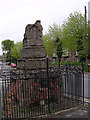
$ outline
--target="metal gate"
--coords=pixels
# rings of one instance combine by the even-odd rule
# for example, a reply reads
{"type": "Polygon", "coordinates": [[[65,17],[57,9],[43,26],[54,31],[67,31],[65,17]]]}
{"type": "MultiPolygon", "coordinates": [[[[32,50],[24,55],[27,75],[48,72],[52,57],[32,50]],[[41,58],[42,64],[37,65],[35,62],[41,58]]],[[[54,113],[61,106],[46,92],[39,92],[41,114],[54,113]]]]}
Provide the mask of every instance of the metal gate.
{"type": "Polygon", "coordinates": [[[17,74],[17,70],[15,73],[15,70],[10,72],[8,69],[4,69],[2,72],[1,78],[2,82],[1,102],[2,116],[3,119],[7,118],[14,119],[23,119],[33,117],[31,118],[36,117],[57,111],[63,110],[69,108],[82,104],[82,100],[81,96],[83,95],[82,91],[83,87],[82,71],[80,67],[75,67],[68,65],[64,65],[66,66],[60,66],[60,68],[56,67],[52,67],[47,69],[41,70],[43,69],[33,70],[29,70],[19,71],[17,74]]]}

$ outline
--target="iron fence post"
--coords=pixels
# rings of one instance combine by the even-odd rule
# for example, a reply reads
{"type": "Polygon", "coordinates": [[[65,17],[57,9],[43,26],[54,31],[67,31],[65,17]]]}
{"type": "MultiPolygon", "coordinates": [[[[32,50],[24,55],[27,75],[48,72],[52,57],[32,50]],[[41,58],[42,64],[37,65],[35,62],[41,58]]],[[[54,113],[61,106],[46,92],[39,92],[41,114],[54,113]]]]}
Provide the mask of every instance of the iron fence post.
{"type": "Polygon", "coordinates": [[[59,63],[58,64],[60,69],[60,57],[58,57],[58,61],[59,63]]]}
{"type": "Polygon", "coordinates": [[[0,91],[0,120],[2,120],[2,109],[1,98],[1,89],[0,91]]]}
{"type": "Polygon", "coordinates": [[[47,79],[48,77],[48,57],[46,57],[46,62],[47,74],[47,79]]]}
{"type": "Polygon", "coordinates": [[[48,57],[46,57],[46,62],[47,74],[48,86],[48,111],[50,114],[50,106],[49,93],[49,88],[50,90],[49,86],[49,82],[48,71],[48,57]]]}
{"type": "Polygon", "coordinates": [[[84,65],[82,61],[82,73],[83,85],[83,106],[84,104],[84,65]]]}

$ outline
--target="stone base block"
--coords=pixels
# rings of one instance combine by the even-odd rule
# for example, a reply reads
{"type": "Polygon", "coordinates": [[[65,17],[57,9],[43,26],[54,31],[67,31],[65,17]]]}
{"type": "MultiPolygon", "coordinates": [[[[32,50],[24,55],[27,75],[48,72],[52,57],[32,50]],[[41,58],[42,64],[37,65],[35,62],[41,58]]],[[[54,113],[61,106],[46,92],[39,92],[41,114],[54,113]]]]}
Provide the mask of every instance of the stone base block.
{"type": "Polygon", "coordinates": [[[18,60],[17,63],[17,69],[26,69],[24,68],[29,69],[35,69],[42,68],[40,69],[46,68],[46,63],[44,58],[42,59],[34,59],[22,60],[18,60]]]}
{"type": "Polygon", "coordinates": [[[22,48],[20,56],[20,59],[24,59],[35,58],[41,58],[45,57],[45,47],[43,46],[28,46],[30,47],[26,47],[22,48]]]}

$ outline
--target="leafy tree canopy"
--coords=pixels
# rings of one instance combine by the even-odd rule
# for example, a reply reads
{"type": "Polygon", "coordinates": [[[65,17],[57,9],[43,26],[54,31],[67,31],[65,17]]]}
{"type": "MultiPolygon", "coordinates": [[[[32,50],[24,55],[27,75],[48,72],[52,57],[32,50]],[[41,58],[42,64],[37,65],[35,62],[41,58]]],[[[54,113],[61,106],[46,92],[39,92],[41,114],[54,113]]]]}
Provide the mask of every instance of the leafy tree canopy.
{"type": "Polygon", "coordinates": [[[68,52],[71,51],[77,51],[80,59],[82,62],[82,60],[85,61],[87,54],[86,50],[88,47],[87,48],[86,34],[88,33],[87,28],[87,23],[86,25],[85,20],[83,16],[80,12],[74,11],[74,13],[71,13],[67,19],[66,19],[62,25],[63,26],[58,25],[54,23],[53,26],[49,26],[48,32],[43,36],[43,40],[46,50],[46,51],[48,55],[53,55],[51,54],[55,51],[58,52],[62,51],[60,52],[67,50],[68,52]],[[59,37],[59,41],[57,45],[57,42],[56,42],[59,37]]]}
{"type": "MultiPolygon", "coordinates": [[[[66,49],[67,47],[69,51],[76,50],[77,50],[78,42],[83,43],[84,42],[85,30],[85,21],[83,15],[79,12],[75,11],[75,12],[70,14],[69,16],[64,22],[62,26],[63,30],[63,34],[62,32],[63,36],[63,41],[66,47],[66,49]]],[[[80,46],[79,47],[80,49],[80,46]]]]}
{"type": "Polygon", "coordinates": [[[43,43],[45,47],[46,52],[46,56],[48,56],[52,55],[54,48],[54,41],[52,41],[48,35],[49,34],[45,34],[42,38],[43,39],[43,43]]]}
{"type": "Polygon", "coordinates": [[[8,39],[3,41],[2,41],[1,45],[2,43],[2,50],[5,51],[10,52],[14,44],[14,41],[12,41],[8,39]]]}
{"type": "Polygon", "coordinates": [[[87,53],[88,51],[88,56],[87,56],[89,60],[90,58],[90,19],[88,22],[88,48],[87,53]]]}
{"type": "Polygon", "coordinates": [[[17,59],[21,58],[20,57],[20,50],[22,49],[23,43],[22,41],[15,43],[12,49],[12,57],[16,58],[17,59]]]}
{"type": "Polygon", "coordinates": [[[53,54],[53,52],[57,52],[57,47],[56,40],[59,38],[58,44],[59,43],[62,37],[61,32],[62,34],[60,25],[58,25],[54,23],[53,26],[49,26],[48,32],[43,36],[43,41],[46,51],[46,53],[48,56],[53,54]]]}

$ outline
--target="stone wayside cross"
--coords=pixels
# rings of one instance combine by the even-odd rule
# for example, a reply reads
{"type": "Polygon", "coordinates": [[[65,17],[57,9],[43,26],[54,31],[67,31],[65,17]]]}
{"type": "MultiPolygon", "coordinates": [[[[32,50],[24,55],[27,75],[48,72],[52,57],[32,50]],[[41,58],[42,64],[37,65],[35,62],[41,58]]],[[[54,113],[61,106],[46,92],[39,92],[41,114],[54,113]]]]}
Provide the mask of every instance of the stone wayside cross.
{"type": "Polygon", "coordinates": [[[17,69],[23,69],[25,65],[27,69],[32,69],[45,68],[46,65],[45,60],[45,47],[43,46],[42,35],[42,30],[43,30],[40,20],[38,20],[34,23],[36,24],[28,24],[25,29],[25,32],[23,42],[23,47],[20,53],[20,58],[17,62],[17,69]]]}

